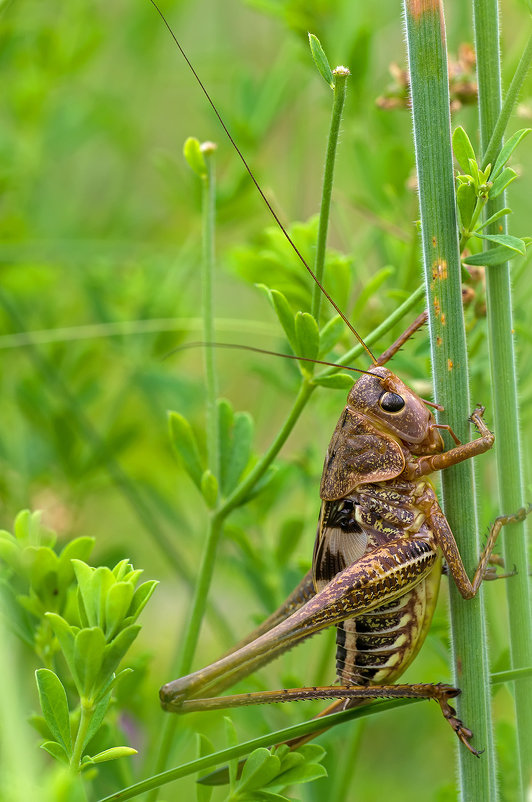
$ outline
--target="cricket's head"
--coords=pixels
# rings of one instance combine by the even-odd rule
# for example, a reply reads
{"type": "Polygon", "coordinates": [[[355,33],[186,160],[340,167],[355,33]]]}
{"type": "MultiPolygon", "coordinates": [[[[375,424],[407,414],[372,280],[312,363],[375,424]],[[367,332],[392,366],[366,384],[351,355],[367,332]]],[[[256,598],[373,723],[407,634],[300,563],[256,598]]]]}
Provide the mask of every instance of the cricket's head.
{"type": "Polygon", "coordinates": [[[348,405],[370,418],[382,429],[390,431],[400,437],[404,442],[418,447],[413,449],[414,453],[433,453],[443,450],[443,442],[437,429],[435,419],[423,400],[391,371],[381,366],[374,366],[368,373],[361,376],[354,385],[348,396],[348,405]]]}

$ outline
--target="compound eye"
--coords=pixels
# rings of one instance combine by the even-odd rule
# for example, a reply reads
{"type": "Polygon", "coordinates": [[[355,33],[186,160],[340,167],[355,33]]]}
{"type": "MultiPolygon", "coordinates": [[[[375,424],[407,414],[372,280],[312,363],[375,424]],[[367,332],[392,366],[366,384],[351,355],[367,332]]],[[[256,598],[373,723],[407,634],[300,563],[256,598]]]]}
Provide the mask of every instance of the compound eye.
{"type": "Polygon", "coordinates": [[[405,404],[403,397],[393,392],[386,392],[379,398],[379,406],[385,411],[395,413],[400,411],[404,408],[405,404]]]}

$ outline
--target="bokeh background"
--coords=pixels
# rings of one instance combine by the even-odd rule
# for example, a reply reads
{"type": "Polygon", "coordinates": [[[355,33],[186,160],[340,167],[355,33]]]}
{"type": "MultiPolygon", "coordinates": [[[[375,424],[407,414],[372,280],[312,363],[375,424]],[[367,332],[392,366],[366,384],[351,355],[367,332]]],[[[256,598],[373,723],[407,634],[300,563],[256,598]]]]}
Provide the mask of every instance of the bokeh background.
{"type": "MultiPolygon", "coordinates": [[[[181,157],[186,136],[217,141],[218,196],[216,322],[218,340],[287,350],[272,310],[255,283],[288,289],[297,308],[305,308],[310,294],[307,278],[271,228],[273,223],[149,0],[63,3],[0,2],[0,264],[0,337],[2,425],[0,431],[0,524],[9,529],[19,508],[39,509],[62,541],[85,534],[96,537],[95,561],[110,564],[125,556],[161,584],[141,620],[145,625],[135,645],[122,725],[141,754],[127,768],[103,770],[100,790],[110,792],[152,771],[164,714],[158,709],[157,688],[171,678],[205,534],[206,513],[199,495],[172,453],[165,416],[170,408],[185,414],[201,434],[205,422],[203,356],[199,349],[165,356],[176,346],[201,337],[199,182],[181,157]]],[[[399,2],[353,3],[346,0],[168,1],[163,8],[264,188],[286,222],[301,221],[296,231],[310,254],[328,126],[330,93],[311,61],[306,32],[318,35],[333,65],[346,64],[352,72],[338,158],[330,241],[337,254],[338,272],[325,280],[362,335],[366,335],[421,283],[411,123],[392,62],[404,68],[405,56],[399,2]]],[[[256,501],[233,516],[220,548],[210,598],[219,615],[205,619],[195,666],[212,661],[274,609],[310,564],[319,501],[318,488],[324,451],[344,403],[343,392],[318,391],[283,450],[276,479],[256,501]]],[[[453,754],[457,744],[435,705],[421,704],[364,722],[345,725],[323,738],[329,778],[296,790],[298,799],[455,800],[453,754]]],[[[237,409],[250,411],[256,422],[255,451],[267,447],[289,408],[298,377],[294,365],[255,355],[217,352],[220,391],[237,409]]],[[[243,690],[326,683],[334,678],[334,633],[322,634],[241,685],[243,690]]],[[[530,478],[532,355],[528,308],[532,282],[526,260],[513,262],[516,344],[521,385],[524,470],[530,478]]],[[[473,400],[490,403],[482,276],[474,277],[474,299],[467,310],[473,400]]],[[[427,643],[404,680],[449,681],[445,578],[441,601],[427,643]]],[[[241,740],[305,719],[321,706],[299,704],[241,710],[232,717],[241,740]]],[[[511,234],[529,235],[532,152],[527,139],[516,154],[521,179],[510,189],[511,234]]],[[[501,688],[494,697],[505,801],[514,799],[513,726],[509,691],[501,688]]],[[[223,714],[190,715],[180,723],[171,766],[195,757],[193,731],[206,732],[218,748],[224,747],[223,714]]],[[[526,2],[503,0],[502,13],[504,75],[507,84],[525,43],[526,2]]],[[[431,393],[427,333],[422,332],[397,356],[393,368],[425,396],[431,393]]],[[[503,582],[488,587],[493,669],[508,667],[503,582]]],[[[447,3],[448,47],[454,62],[472,37],[469,3],[447,3]]],[[[16,693],[22,718],[37,708],[32,655],[20,649],[16,693]]],[[[493,454],[478,459],[477,477],[485,491],[481,526],[498,514],[493,454]]],[[[21,765],[47,766],[36,735],[21,730],[21,765]]],[[[532,80],[528,77],[511,131],[530,125],[532,80]]],[[[464,105],[454,111],[453,125],[463,124],[476,145],[476,107],[464,105]]],[[[193,781],[167,788],[161,799],[193,798],[193,781]]]]}

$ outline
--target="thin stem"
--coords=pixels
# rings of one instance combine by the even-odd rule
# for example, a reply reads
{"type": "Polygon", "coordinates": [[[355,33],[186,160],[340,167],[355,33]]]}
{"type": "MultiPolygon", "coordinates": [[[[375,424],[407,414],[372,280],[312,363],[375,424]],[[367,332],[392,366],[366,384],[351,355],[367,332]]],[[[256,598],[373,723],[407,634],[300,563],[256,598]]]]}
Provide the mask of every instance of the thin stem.
{"type": "MultiPolygon", "coordinates": [[[[503,104],[489,138],[482,161],[482,169],[486,168],[488,164],[494,164],[497,157],[508,122],[517,102],[519,94],[528,71],[532,60],[532,34],[530,34],[527,44],[523,52],[505,97],[503,104]]],[[[479,88],[479,105],[484,104],[484,97],[480,98],[480,86],[479,88]]],[[[482,53],[478,60],[483,63],[484,57],[482,53]]],[[[480,133],[484,136],[489,132],[485,131],[480,133]]]]}
{"type": "MultiPolygon", "coordinates": [[[[202,253],[203,334],[206,341],[210,342],[214,340],[214,323],[213,280],[215,265],[215,200],[216,190],[214,166],[214,154],[215,146],[211,143],[205,143],[202,147],[207,173],[202,182],[203,254],[202,253]]],[[[217,394],[217,380],[215,360],[215,349],[206,348],[204,352],[204,356],[206,379],[206,422],[208,463],[210,471],[218,478],[220,474],[219,457],[219,443],[218,420],[216,404],[217,394]]]]}
{"type": "Polygon", "coordinates": [[[80,720],[72,754],[70,762],[70,769],[75,774],[79,774],[86,736],[91,722],[94,709],[94,704],[87,704],[86,700],[81,699],[81,709],[80,720]]]}
{"type": "MultiPolygon", "coordinates": [[[[463,442],[471,437],[467,420],[470,409],[468,389],[467,357],[461,295],[461,272],[450,132],[448,77],[443,10],[440,0],[431,0],[421,3],[416,0],[404,0],[411,87],[413,120],[420,203],[424,272],[428,298],[429,320],[436,401],[445,407],[445,415],[438,414],[438,422],[449,424],[463,442]]],[[[475,732],[474,745],[488,748],[488,757],[478,761],[460,745],[458,749],[460,783],[463,800],[494,800],[496,795],[492,765],[488,666],[480,597],[464,603],[455,585],[450,583],[453,658],[456,684],[461,688],[459,715],[475,732]]],[[[458,541],[464,563],[470,575],[476,565],[479,549],[472,463],[467,461],[444,471],[442,477],[443,508],[458,541]]]]}
{"type": "MultiPolygon", "coordinates": [[[[522,506],[524,501],[524,490],[521,475],[520,439],[518,409],[518,388],[514,352],[511,289],[509,266],[505,264],[486,271],[487,315],[491,370],[491,386],[497,390],[493,395],[500,507],[502,512],[510,512],[522,506]]],[[[497,0],[474,0],[474,17],[478,70],[481,143],[490,161],[495,158],[502,144],[501,136],[504,129],[499,123],[508,102],[508,97],[501,113],[501,73],[499,51],[499,30],[497,0]]],[[[532,624],[527,562],[525,525],[513,525],[504,536],[503,545],[506,565],[517,565],[517,575],[505,583],[508,602],[511,666],[516,669],[529,667],[532,663],[532,624]]],[[[518,747],[516,758],[519,764],[521,796],[525,795],[532,768],[532,678],[528,677],[515,683],[515,707],[518,747]]],[[[532,44],[529,40],[510,90],[514,103],[532,54],[532,44]]],[[[486,212],[490,216],[506,205],[503,192],[497,199],[488,202],[486,212]]],[[[506,218],[501,218],[487,232],[507,233],[506,218]]]]}
{"type": "MultiPolygon", "coordinates": [[[[335,161],[342,113],[346,94],[348,71],[343,68],[338,68],[334,71],[335,79],[332,114],[325,161],[319,222],[314,269],[315,276],[321,284],[323,280],[323,275],[326,253],[326,247],[334,173],[335,161]]],[[[319,321],[319,316],[322,294],[320,287],[314,283],[311,312],[315,319],[319,321]]]]}
{"type": "Polygon", "coordinates": [[[382,712],[386,712],[410,704],[416,704],[422,700],[416,699],[397,699],[392,701],[378,702],[305,722],[271,733],[227,749],[200,758],[141,781],[99,800],[99,802],[113,802],[117,800],[123,801],[134,798],[147,791],[159,788],[178,779],[204,771],[231,760],[243,757],[260,747],[269,747],[281,742],[311,734],[324,728],[325,721],[327,728],[353,720],[382,712]]]}

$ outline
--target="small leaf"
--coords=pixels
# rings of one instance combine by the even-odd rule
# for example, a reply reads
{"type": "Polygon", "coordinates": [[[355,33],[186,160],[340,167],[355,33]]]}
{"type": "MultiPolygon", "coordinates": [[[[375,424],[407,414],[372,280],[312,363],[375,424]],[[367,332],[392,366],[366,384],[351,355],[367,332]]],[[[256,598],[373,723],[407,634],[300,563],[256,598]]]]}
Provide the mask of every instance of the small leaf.
{"type": "Polygon", "coordinates": [[[76,630],[68,624],[66,620],[57,614],[50,612],[45,614],[58,641],[69,668],[77,685],[79,680],[76,672],[74,656],[74,647],[76,630]]]}
{"type": "Polygon", "coordinates": [[[100,728],[110,703],[111,699],[111,693],[109,690],[105,696],[98,700],[94,707],[90,722],[83,743],[83,750],[89,744],[91,740],[100,728]]]}
{"type": "Polygon", "coordinates": [[[246,412],[237,412],[234,416],[234,421],[230,457],[225,468],[225,472],[224,493],[229,493],[236,487],[241,476],[248,464],[251,456],[252,445],[254,433],[254,424],[252,416],[246,412]]]}
{"type": "Polygon", "coordinates": [[[522,129],[514,133],[503,146],[495,162],[491,175],[492,181],[497,177],[515,149],[521,141],[532,129],[522,129]]]}
{"type": "Polygon", "coordinates": [[[183,462],[185,468],[190,477],[199,489],[201,488],[201,479],[204,469],[195,436],[189,422],[183,416],[176,412],[171,411],[168,415],[170,435],[171,442],[174,449],[183,462]]]}
{"type": "Polygon", "coordinates": [[[308,36],[312,57],[320,73],[328,85],[333,89],[335,85],[334,78],[328,61],[320,42],[316,36],[309,32],[308,36]]]}
{"type": "Polygon", "coordinates": [[[95,542],[95,538],[86,536],[76,538],[66,545],[62,550],[59,557],[58,574],[58,580],[61,585],[66,586],[72,582],[74,578],[74,571],[71,560],[78,559],[86,562],[89,557],[95,542]]]}
{"type": "Polygon", "coordinates": [[[129,610],[129,615],[131,622],[135,621],[142,611],[159,583],[155,580],[148,580],[140,585],[135,591],[129,610]]]}
{"type": "Polygon", "coordinates": [[[76,634],[74,649],[74,657],[77,675],[79,679],[79,684],[78,689],[81,696],[89,697],[93,695],[94,691],[94,686],[99,675],[102,664],[105,646],[105,637],[103,631],[98,627],[86,629],[82,629],[76,634]]]}
{"type": "Polygon", "coordinates": [[[294,316],[285,295],[277,290],[271,290],[271,300],[282,327],[285,333],[294,353],[297,353],[297,342],[295,328],[294,316]]]}
{"type": "Polygon", "coordinates": [[[42,743],[40,747],[46,751],[52,756],[59,761],[64,763],[68,765],[69,762],[68,757],[63,746],[55,741],[47,741],[42,743]]]}
{"type": "MultiPolygon", "coordinates": [[[[319,351],[319,330],[318,325],[315,319],[311,314],[304,312],[297,312],[295,319],[295,328],[297,347],[296,355],[304,357],[308,359],[316,359],[319,351]]],[[[312,372],[312,367],[309,363],[301,365],[301,369],[306,373],[312,372]]]]}
{"type": "Polygon", "coordinates": [[[140,630],[140,625],[130,625],[124,629],[109,643],[105,646],[99,681],[101,685],[115,672],[118,665],[127,652],[140,630]]]}
{"type": "Polygon", "coordinates": [[[459,212],[462,230],[468,231],[477,201],[477,197],[472,183],[460,183],[457,188],[456,192],[457,204],[459,212]]]}
{"type": "Polygon", "coordinates": [[[476,160],[473,158],[469,160],[469,170],[472,176],[475,186],[476,190],[482,182],[479,173],[479,168],[476,160]]]}
{"type": "Polygon", "coordinates": [[[109,588],[105,601],[105,620],[104,629],[106,641],[109,641],[119,630],[129,610],[134,593],[134,586],[129,582],[119,581],[109,588]]]}
{"type": "MultiPolygon", "coordinates": [[[[211,786],[203,784],[201,782],[202,777],[207,776],[210,770],[206,770],[198,773],[198,781],[196,784],[196,798],[197,802],[209,802],[211,798],[214,788],[211,786]]],[[[203,733],[197,733],[197,754],[198,758],[211,754],[215,751],[213,744],[203,733]]]]}
{"type": "Polygon", "coordinates": [[[205,179],[207,176],[207,168],[204,155],[203,154],[199,140],[190,136],[184,143],[183,154],[189,166],[201,179],[205,179]]]}
{"type": "Polygon", "coordinates": [[[464,257],[462,261],[466,264],[476,266],[495,266],[511,260],[515,258],[519,255],[517,251],[511,249],[504,246],[497,246],[481,253],[474,254],[464,257]]]}
{"type": "Polygon", "coordinates": [[[511,235],[501,234],[496,234],[492,235],[475,232],[476,236],[482,239],[502,245],[522,255],[525,255],[526,251],[525,243],[520,239],[511,235]]]}
{"type": "Polygon", "coordinates": [[[68,704],[65,690],[58,676],[52,671],[48,669],[38,669],[35,673],[42,712],[49,728],[54,737],[64,749],[66,754],[70,757],[71,749],[71,737],[68,704]]]}
{"type": "Polygon", "coordinates": [[[350,390],[354,382],[353,376],[342,373],[338,373],[332,375],[320,377],[314,377],[312,383],[321,386],[331,389],[350,390]]]}
{"type": "Polygon", "coordinates": [[[513,213],[510,208],[504,208],[495,213],[488,218],[481,224],[477,226],[474,233],[477,234],[477,232],[482,230],[495,222],[502,217],[513,213]]]}
{"type": "Polygon", "coordinates": [[[101,763],[117,759],[122,757],[131,756],[138,753],[136,749],[126,746],[116,746],[103,751],[91,757],[91,761],[94,763],[101,763]]]}
{"type": "Polygon", "coordinates": [[[240,793],[263,788],[275,778],[279,771],[281,764],[279,757],[271,753],[269,749],[263,748],[256,748],[250,755],[245,762],[240,779],[237,786],[237,792],[240,793]]]}
{"type": "Polygon", "coordinates": [[[345,323],[339,315],[335,315],[324,325],[320,331],[320,356],[325,357],[338,342],[345,330],[345,323]]]}
{"type": "Polygon", "coordinates": [[[202,475],[201,484],[201,492],[209,509],[213,509],[215,508],[218,496],[218,481],[215,475],[207,468],[202,475]]]}
{"type": "Polygon", "coordinates": [[[461,125],[454,130],[452,137],[452,148],[457,162],[464,173],[468,172],[469,168],[469,160],[475,161],[475,152],[465,130],[461,125]]]}
{"type": "Polygon", "coordinates": [[[517,173],[510,168],[505,168],[493,182],[493,183],[489,190],[489,198],[493,199],[499,196],[517,177],[517,173]]]}

